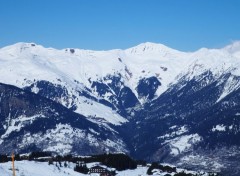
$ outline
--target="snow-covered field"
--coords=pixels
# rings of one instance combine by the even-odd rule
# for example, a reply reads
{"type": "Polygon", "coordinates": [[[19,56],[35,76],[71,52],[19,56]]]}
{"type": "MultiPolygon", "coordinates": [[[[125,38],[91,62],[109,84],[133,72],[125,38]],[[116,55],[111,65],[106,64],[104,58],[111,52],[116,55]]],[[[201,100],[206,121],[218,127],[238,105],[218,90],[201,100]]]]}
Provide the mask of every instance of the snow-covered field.
{"type": "MultiPolygon", "coordinates": [[[[67,176],[65,175],[74,176],[87,176],[84,174],[82,174],[74,171],[74,168],[75,164],[69,162],[67,167],[58,167],[54,164],[55,165],[50,165],[49,166],[47,162],[25,161],[16,161],[15,164],[16,172],[16,176],[67,176]]],[[[134,170],[129,170],[118,172],[118,174],[116,175],[123,176],[131,176],[146,175],[147,169],[147,167],[140,167],[134,170]]],[[[12,176],[12,170],[9,170],[13,167],[11,162],[6,162],[8,163],[1,163],[0,166],[0,175],[3,176],[12,176]]],[[[96,176],[99,174],[95,174],[96,176]]],[[[91,165],[93,164],[88,164],[91,165]]]]}
{"type": "MultiPolygon", "coordinates": [[[[73,170],[74,165],[72,164],[69,165],[69,167],[63,167],[59,168],[54,165],[48,165],[48,163],[46,162],[25,161],[17,161],[15,162],[16,174],[18,176],[56,176],[54,175],[63,176],[69,175],[72,176],[79,176],[84,175],[78,173],[73,170]]],[[[8,163],[1,163],[0,166],[0,171],[1,175],[8,176],[12,176],[12,167],[12,163],[10,162],[6,162],[8,163]]]]}
{"type": "MultiPolygon", "coordinates": [[[[54,165],[56,164],[50,165],[49,166],[48,162],[27,161],[26,161],[15,161],[16,176],[67,176],[65,175],[72,176],[87,176],[84,174],[82,174],[74,171],[74,168],[75,164],[73,163],[67,163],[66,167],[63,166],[63,162],[61,167],[54,165]]],[[[133,170],[117,171],[117,176],[147,176],[147,172],[148,168],[147,166],[138,166],[137,169],[133,170]]],[[[0,175],[3,176],[11,176],[13,175],[12,170],[12,165],[11,161],[6,163],[0,163],[0,175]]],[[[173,176],[177,173],[172,173],[162,172],[156,169],[153,170],[153,175],[165,176],[167,174],[173,176]]],[[[183,171],[186,173],[196,174],[196,172],[184,170],[185,169],[177,169],[178,173],[183,171]]],[[[98,165],[98,163],[90,163],[86,165],[89,168],[95,165],[98,165]]],[[[206,173],[202,173],[201,172],[202,176],[207,176],[207,174],[206,173]]],[[[91,174],[91,176],[99,176],[99,174],[91,174]]]]}

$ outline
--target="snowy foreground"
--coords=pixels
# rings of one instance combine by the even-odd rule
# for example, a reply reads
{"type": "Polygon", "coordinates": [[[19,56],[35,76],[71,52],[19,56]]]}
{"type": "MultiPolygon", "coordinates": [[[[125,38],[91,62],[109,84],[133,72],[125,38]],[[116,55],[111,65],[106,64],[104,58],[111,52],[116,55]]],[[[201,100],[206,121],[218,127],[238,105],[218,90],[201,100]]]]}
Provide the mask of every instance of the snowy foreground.
{"type": "MultiPolygon", "coordinates": [[[[68,167],[58,167],[55,165],[48,165],[48,162],[25,161],[24,161],[17,161],[15,162],[16,176],[67,176],[65,175],[72,176],[87,176],[84,174],[82,174],[74,171],[74,168],[75,164],[73,163],[68,163],[68,167]]],[[[119,176],[146,176],[147,174],[146,175],[148,168],[147,166],[145,167],[138,167],[137,169],[133,170],[118,171],[117,174],[119,176]]],[[[12,165],[11,161],[6,163],[0,163],[0,175],[3,176],[12,176],[12,165]]],[[[187,171],[182,169],[177,169],[177,172],[185,171],[185,173],[189,173],[196,174],[196,172],[187,171]]],[[[156,172],[152,175],[157,175],[164,176],[168,173],[160,173],[160,172],[156,170],[156,172]]],[[[90,167],[97,164],[98,163],[91,163],[86,166],[90,167]]],[[[99,174],[92,174],[92,176],[99,176],[99,174]]],[[[202,174],[202,176],[207,176],[207,174],[202,174]]],[[[170,174],[168,174],[174,176],[175,173],[170,174]]]]}
{"type": "MultiPolygon", "coordinates": [[[[75,164],[71,163],[66,167],[58,167],[54,165],[50,165],[49,166],[47,162],[26,161],[18,161],[15,163],[16,167],[16,175],[19,176],[66,176],[66,175],[73,176],[87,176],[84,174],[82,174],[74,171],[73,167],[74,169],[75,164]]],[[[12,176],[12,170],[8,170],[12,168],[12,163],[10,162],[6,162],[8,163],[1,163],[0,166],[0,170],[1,176],[12,176]]],[[[140,168],[133,171],[133,170],[121,172],[120,171],[118,175],[123,175],[130,176],[142,174],[145,174],[147,170],[146,166],[145,168],[140,168]]],[[[96,176],[99,174],[95,174],[96,176]]]]}

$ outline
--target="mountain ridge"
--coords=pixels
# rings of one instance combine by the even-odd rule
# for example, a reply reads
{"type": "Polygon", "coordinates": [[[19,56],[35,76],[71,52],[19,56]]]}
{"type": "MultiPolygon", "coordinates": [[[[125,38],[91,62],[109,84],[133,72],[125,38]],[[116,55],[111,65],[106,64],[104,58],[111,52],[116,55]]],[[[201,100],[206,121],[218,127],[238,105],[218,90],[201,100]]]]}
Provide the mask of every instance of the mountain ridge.
{"type": "Polygon", "coordinates": [[[230,42],[232,43],[226,45],[222,47],[212,48],[202,47],[196,50],[192,51],[183,51],[173,48],[161,43],[153,42],[146,41],[125,49],[113,48],[114,49],[100,50],[87,49],[75,47],[63,48],[59,49],[54,47],[44,47],[44,45],[35,43],[36,42],[19,42],[1,47],[0,49],[6,49],[13,46],[24,47],[24,46],[27,47],[31,45],[37,46],[48,49],[52,49],[62,51],[62,50],[71,49],[76,49],[84,51],[121,51],[130,50],[134,48],[146,48],[144,47],[151,48],[155,48],[159,47],[160,48],[164,48],[170,50],[174,50],[179,52],[192,53],[197,52],[197,51],[206,49],[207,50],[225,50],[233,52],[235,51],[239,51],[240,49],[240,41],[238,40],[234,41],[230,42]]]}

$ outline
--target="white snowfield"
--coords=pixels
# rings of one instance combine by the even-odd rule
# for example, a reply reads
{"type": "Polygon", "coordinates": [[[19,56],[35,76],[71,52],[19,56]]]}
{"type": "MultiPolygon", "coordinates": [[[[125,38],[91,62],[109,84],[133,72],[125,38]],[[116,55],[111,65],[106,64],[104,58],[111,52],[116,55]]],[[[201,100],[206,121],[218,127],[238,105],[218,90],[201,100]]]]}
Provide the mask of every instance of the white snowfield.
{"type": "MultiPolygon", "coordinates": [[[[65,175],[74,176],[84,176],[84,174],[81,174],[73,170],[74,166],[72,163],[67,167],[63,167],[59,168],[54,165],[48,165],[48,163],[46,162],[25,161],[24,161],[17,161],[15,162],[16,174],[18,176],[67,176],[65,175]]],[[[13,174],[11,168],[12,170],[12,163],[10,162],[6,162],[8,163],[1,163],[0,166],[0,172],[2,176],[12,176],[13,174]]]]}
{"type": "MultiPolygon", "coordinates": [[[[65,175],[72,176],[87,176],[84,174],[82,174],[74,171],[75,164],[73,163],[68,163],[67,161],[67,167],[63,167],[64,163],[62,163],[62,167],[57,166],[54,164],[55,165],[50,165],[49,166],[47,162],[26,161],[15,161],[16,176],[67,176],[65,175]]],[[[147,173],[148,167],[144,167],[140,166],[135,169],[136,170],[115,171],[117,172],[117,176],[147,176],[147,173]]],[[[12,176],[13,174],[11,168],[12,170],[12,165],[11,161],[6,163],[0,163],[0,172],[1,176],[12,176]]],[[[166,174],[170,174],[172,176],[177,173],[173,173],[161,172],[158,170],[153,170],[154,174],[152,175],[165,176],[166,174]]],[[[193,171],[189,171],[182,169],[177,168],[177,172],[182,172],[195,174],[197,173],[193,171]]],[[[97,163],[91,163],[87,164],[87,168],[93,167],[92,166],[97,163]]],[[[100,174],[89,174],[87,175],[96,176],[100,176],[100,174]]],[[[202,172],[202,176],[207,176],[207,174],[202,172]]],[[[102,167],[109,169],[107,170],[112,170],[112,168],[108,168],[103,166],[102,167]]]]}
{"type": "Polygon", "coordinates": [[[189,135],[184,135],[173,139],[169,141],[170,146],[171,150],[171,154],[173,155],[177,155],[183,152],[184,151],[186,151],[192,147],[192,145],[200,141],[201,141],[201,137],[197,134],[193,134],[189,135]]]}
{"type": "MultiPolygon", "coordinates": [[[[24,161],[17,161],[16,163],[15,161],[16,169],[16,175],[19,176],[67,176],[65,175],[74,176],[87,176],[84,174],[82,174],[74,171],[74,166],[76,166],[72,163],[68,163],[68,167],[58,167],[54,165],[50,165],[49,166],[47,162],[24,161]]],[[[117,175],[122,176],[131,176],[146,175],[147,169],[147,167],[142,167],[135,170],[128,170],[119,172],[117,175]]],[[[9,170],[13,167],[11,162],[6,162],[8,163],[1,163],[0,166],[0,172],[2,176],[12,176],[12,170],[9,170]]],[[[101,174],[92,174],[92,176],[98,176],[101,174]]]]}

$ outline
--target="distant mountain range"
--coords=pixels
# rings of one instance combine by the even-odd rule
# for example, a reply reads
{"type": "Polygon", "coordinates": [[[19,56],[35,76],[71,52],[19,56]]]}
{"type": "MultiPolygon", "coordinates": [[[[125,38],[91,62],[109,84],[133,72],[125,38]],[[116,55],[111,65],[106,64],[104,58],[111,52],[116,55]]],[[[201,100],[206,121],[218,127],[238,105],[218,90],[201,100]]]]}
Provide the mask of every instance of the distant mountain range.
{"type": "Polygon", "coordinates": [[[194,52],[183,52],[175,50],[161,44],[145,43],[125,50],[95,51],[70,48],[59,50],[51,48],[45,48],[34,43],[18,43],[0,49],[0,143],[0,153],[14,151],[24,153],[36,150],[50,151],[64,154],[71,153],[86,155],[107,152],[124,152],[129,153],[136,158],[157,161],[168,162],[183,167],[194,169],[203,169],[209,171],[217,171],[228,174],[230,169],[232,175],[240,175],[240,169],[238,162],[240,157],[240,41],[220,49],[209,49],[203,48],[194,52]]]}

